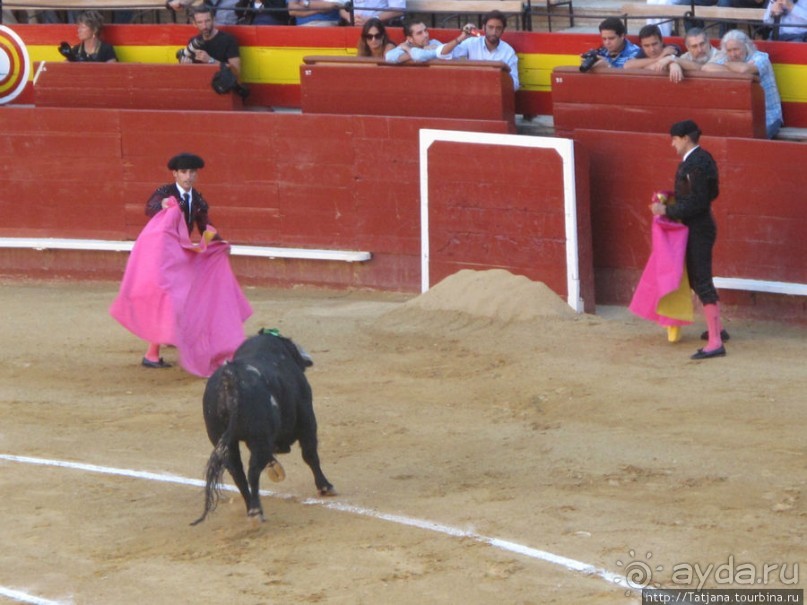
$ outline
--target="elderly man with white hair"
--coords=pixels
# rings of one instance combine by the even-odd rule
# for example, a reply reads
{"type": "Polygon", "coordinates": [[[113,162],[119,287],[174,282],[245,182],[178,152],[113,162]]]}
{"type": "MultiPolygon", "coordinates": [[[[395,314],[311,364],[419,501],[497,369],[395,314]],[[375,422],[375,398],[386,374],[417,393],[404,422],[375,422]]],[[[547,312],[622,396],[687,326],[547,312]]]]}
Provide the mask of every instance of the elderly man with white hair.
{"type": "Polygon", "coordinates": [[[773,69],[768,54],[758,50],[745,32],[738,30],[731,30],[722,37],[720,56],[714,61],[703,66],[703,71],[730,71],[738,73],[746,73],[758,75],[764,92],[766,113],[766,129],[768,138],[774,138],[778,133],[783,123],[781,100],[778,90],[773,69]]]}

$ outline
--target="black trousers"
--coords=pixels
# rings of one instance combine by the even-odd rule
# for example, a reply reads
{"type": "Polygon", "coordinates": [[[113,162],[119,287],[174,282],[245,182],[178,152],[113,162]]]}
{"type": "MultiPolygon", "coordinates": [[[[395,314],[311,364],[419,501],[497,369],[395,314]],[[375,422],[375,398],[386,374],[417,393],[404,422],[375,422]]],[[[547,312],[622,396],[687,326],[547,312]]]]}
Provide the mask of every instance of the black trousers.
{"type": "Polygon", "coordinates": [[[708,221],[702,221],[695,225],[691,225],[687,242],[686,257],[686,266],[691,288],[696,294],[703,305],[718,303],[719,297],[713,283],[712,266],[712,253],[716,238],[716,225],[710,216],[708,221]]]}

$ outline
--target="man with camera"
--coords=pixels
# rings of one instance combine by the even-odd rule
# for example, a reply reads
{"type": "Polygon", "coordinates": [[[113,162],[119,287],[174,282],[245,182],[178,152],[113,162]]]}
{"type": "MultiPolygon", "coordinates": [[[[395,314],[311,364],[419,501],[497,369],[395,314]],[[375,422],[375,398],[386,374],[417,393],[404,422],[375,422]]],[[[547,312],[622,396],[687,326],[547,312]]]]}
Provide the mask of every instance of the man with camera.
{"type": "Polygon", "coordinates": [[[239,45],[235,37],[226,32],[220,31],[215,27],[211,9],[207,6],[201,6],[193,11],[193,24],[199,29],[199,34],[190,40],[186,48],[178,51],[177,56],[180,63],[225,63],[237,78],[240,73],[239,45]]]}
{"type": "Polygon", "coordinates": [[[626,62],[638,56],[642,50],[626,38],[626,27],[622,20],[616,17],[609,17],[600,23],[599,28],[602,41],[602,48],[589,51],[583,55],[580,70],[585,71],[594,70],[598,71],[613,68],[624,68],[626,62]]]}
{"type": "Polygon", "coordinates": [[[683,78],[683,70],[677,62],[682,50],[677,45],[664,45],[661,31],[658,25],[652,24],[643,26],[639,33],[640,43],[642,51],[639,56],[626,62],[625,68],[632,69],[636,68],[643,69],[648,69],[658,72],[668,72],[671,81],[675,83],[680,82],[683,78]]]}

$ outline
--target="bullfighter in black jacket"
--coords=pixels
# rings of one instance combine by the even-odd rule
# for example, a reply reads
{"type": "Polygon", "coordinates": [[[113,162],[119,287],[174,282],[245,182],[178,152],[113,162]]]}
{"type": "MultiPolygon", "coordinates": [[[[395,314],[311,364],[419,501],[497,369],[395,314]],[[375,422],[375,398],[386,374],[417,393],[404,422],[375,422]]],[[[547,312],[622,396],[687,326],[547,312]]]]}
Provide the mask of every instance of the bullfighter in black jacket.
{"type": "Polygon", "coordinates": [[[718,304],[719,297],[713,283],[712,270],[712,253],[716,238],[716,225],[711,210],[711,203],[719,194],[718,169],[713,157],[698,144],[701,132],[696,123],[690,120],[674,123],[671,129],[672,145],[683,159],[678,167],[675,178],[675,204],[667,205],[657,202],[651,205],[652,214],[679,220],[689,228],[686,253],[686,266],[691,286],[702,303],[707,325],[707,344],[693,355],[691,359],[705,359],[726,355],[723,340],[728,340],[728,334],[722,329],[718,304]]]}

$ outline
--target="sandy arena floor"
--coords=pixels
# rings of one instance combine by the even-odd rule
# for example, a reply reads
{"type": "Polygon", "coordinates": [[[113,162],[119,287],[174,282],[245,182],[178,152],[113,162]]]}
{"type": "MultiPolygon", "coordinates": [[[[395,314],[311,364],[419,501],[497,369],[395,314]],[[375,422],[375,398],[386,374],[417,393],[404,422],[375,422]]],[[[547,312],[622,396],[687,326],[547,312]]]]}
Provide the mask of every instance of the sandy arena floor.
{"type": "MultiPolygon", "coordinates": [[[[704,362],[690,362],[703,324],[687,327],[683,342],[669,345],[662,330],[613,307],[597,316],[576,316],[545,287],[498,272],[458,275],[421,297],[361,292],[246,289],[255,311],[246,331],[275,326],[306,348],[316,360],[308,375],[314,391],[323,469],[340,495],[322,502],[296,447],[281,459],[289,478],[283,483],[261,485],[278,495],[263,497],[266,523],[248,522],[240,496],[229,494],[204,524],[189,527],[204,505],[199,486],[102,471],[107,467],[200,480],[210,450],[200,410],[205,381],[179,369],[149,370],[138,366],[145,347],[106,313],[118,285],[0,282],[0,494],[0,586],[50,602],[86,604],[330,603],[363,604],[463,603],[607,605],[639,602],[638,593],[613,583],[607,574],[649,569],[648,582],[683,588],[681,570],[710,569],[706,587],[740,587],[725,565],[781,566],[769,574],[768,585],[793,589],[794,563],[806,577],[805,443],[807,375],[807,329],[773,323],[729,321],[728,357],[704,362]],[[56,460],[105,468],[56,466],[56,460]],[[574,572],[574,561],[594,567],[574,572]],[[713,571],[724,564],[722,580],[713,571]]],[[[165,359],[176,362],[176,350],[167,349],[165,359]]]]}

